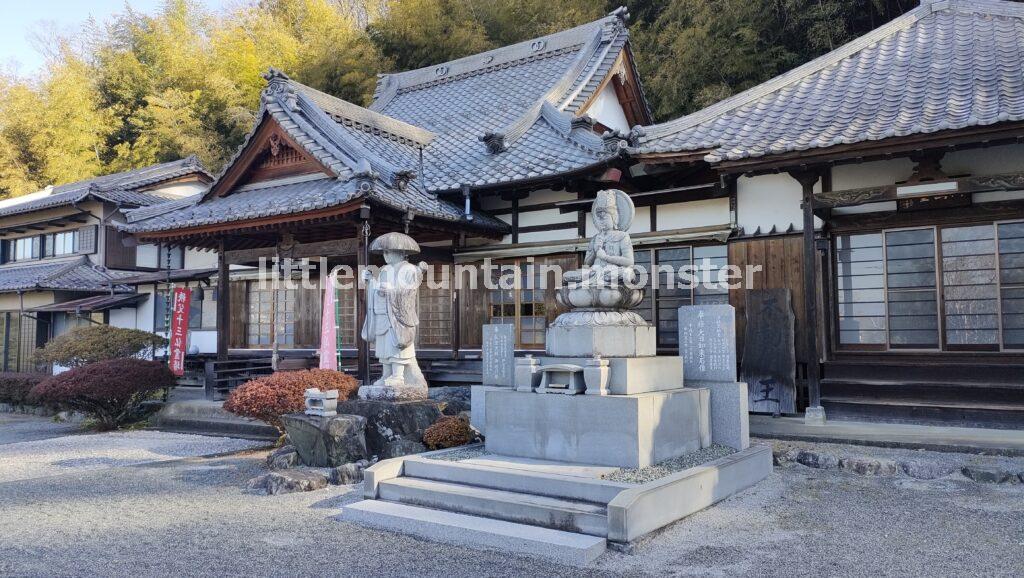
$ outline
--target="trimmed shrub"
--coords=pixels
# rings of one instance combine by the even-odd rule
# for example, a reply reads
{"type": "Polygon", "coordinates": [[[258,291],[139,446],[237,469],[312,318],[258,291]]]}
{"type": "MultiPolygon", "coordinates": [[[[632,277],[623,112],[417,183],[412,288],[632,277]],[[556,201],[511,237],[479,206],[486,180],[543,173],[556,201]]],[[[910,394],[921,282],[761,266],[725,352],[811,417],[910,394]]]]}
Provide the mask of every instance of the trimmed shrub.
{"type": "Polygon", "coordinates": [[[338,371],[323,369],[311,369],[308,370],[279,372],[247,382],[231,392],[222,407],[229,412],[263,421],[276,428],[283,434],[284,429],[279,417],[287,414],[301,412],[305,409],[305,389],[318,388],[323,391],[339,390],[339,400],[351,399],[358,390],[358,381],[353,377],[338,371]]]}
{"type": "Polygon", "coordinates": [[[99,430],[111,430],[131,421],[138,416],[140,405],[156,391],[175,386],[175,377],[163,362],[127,358],[106,360],[75,368],[44,380],[32,389],[30,399],[45,405],[83,413],[92,419],[99,430]]]}
{"type": "Polygon", "coordinates": [[[49,375],[40,373],[10,373],[0,372],[0,403],[5,403],[17,406],[24,405],[29,401],[29,395],[31,391],[37,384],[50,377],[49,375]]]}
{"type": "Polygon", "coordinates": [[[469,423],[463,418],[456,416],[444,416],[424,430],[423,439],[424,444],[431,450],[444,449],[468,444],[474,438],[469,423]]]}
{"type": "Polygon", "coordinates": [[[80,327],[53,339],[35,353],[36,360],[41,363],[50,363],[70,368],[78,367],[104,360],[126,358],[147,359],[152,358],[155,350],[166,347],[168,343],[167,339],[153,333],[135,329],[128,329],[105,325],[92,325],[87,327],[80,327]]]}

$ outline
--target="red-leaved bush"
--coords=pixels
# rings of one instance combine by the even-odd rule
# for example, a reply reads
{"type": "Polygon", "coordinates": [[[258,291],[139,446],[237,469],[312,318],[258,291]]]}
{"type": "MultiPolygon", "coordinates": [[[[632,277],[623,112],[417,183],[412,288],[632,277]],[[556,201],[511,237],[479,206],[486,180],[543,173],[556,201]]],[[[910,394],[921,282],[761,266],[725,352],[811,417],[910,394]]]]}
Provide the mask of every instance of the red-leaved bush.
{"type": "Polygon", "coordinates": [[[164,363],[131,358],[101,361],[72,369],[44,380],[32,389],[30,399],[41,404],[82,413],[93,419],[98,430],[110,430],[130,421],[137,416],[140,405],[155,392],[176,385],[175,377],[164,363]]]}
{"type": "Polygon", "coordinates": [[[339,390],[339,400],[351,399],[358,390],[358,381],[353,377],[338,371],[323,369],[308,370],[279,372],[247,382],[231,392],[222,407],[229,412],[263,421],[275,427],[283,434],[284,429],[279,417],[286,414],[301,412],[305,409],[305,390],[309,388],[317,388],[322,391],[339,390]]]}
{"type": "Polygon", "coordinates": [[[48,374],[38,373],[28,373],[0,372],[0,403],[5,403],[17,406],[24,405],[29,401],[29,395],[32,389],[42,381],[50,377],[48,374]]]}
{"type": "Polygon", "coordinates": [[[473,435],[467,420],[457,416],[443,416],[424,430],[423,439],[424,444],[431,450],[444,449],[468,444],[472,439],[473,435]]]}

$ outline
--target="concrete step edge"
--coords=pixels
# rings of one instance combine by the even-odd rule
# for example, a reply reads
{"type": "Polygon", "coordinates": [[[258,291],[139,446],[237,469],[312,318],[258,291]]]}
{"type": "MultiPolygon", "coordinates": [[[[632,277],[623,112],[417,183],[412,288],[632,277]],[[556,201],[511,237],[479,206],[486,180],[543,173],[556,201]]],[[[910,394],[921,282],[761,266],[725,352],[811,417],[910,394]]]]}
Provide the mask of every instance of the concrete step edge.
{"type": "Polygon", "coordinates": [[[571,502],[540,496],[411,478],[397,478],[381,482],[378,492],[380,499],[409,505],[490,518],[539,527],[556,529],[602,537],[607,536],[608,526],[607,510],[591,504],[571,502]]]}
{"type": "Polygon", "coordinates": [[[434,541],[475,548],[484,548],[575,565],[586,565],[598,558],[606,549],[607,541],[602,538],[475,516],[377,500],[365,500],[342,508],[341,520],[380,529],[390,530],[434,541]]]}
{"type": "Polygon", "coordinates": [[[591,478],[523,471],[500,467],[440,460],[413,456],[405,460],[405,476],[447,482],[459,483],[500,490],[540,495],[574,501],[605,505],[622,491],[633,487],[629,484],[591,478]]]}

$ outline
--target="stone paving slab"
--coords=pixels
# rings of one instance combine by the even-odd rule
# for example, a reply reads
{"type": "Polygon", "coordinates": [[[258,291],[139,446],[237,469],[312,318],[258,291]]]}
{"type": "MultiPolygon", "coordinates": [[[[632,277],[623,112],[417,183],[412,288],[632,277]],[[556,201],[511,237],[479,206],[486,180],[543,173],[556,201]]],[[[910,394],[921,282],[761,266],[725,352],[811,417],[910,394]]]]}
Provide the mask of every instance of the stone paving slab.
{"type": "Polygon", "coordinates": [[[0,413],[0,446],[15,443],[39,440],[76,434],[81,432],[80,424],[75,422],[57,422],[52,418],[26,414],[0,413]]]}

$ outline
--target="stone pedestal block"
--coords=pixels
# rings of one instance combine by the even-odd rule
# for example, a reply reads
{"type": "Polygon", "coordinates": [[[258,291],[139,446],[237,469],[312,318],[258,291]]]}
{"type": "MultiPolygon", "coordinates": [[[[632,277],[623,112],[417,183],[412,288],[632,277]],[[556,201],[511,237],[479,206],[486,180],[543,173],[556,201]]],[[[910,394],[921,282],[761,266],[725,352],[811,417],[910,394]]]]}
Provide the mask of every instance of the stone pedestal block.
{"type": "Polygon", "coordinates": [[[365,437],[366,419],[357,415],[317,416],[303,414],[287,414],[281,418],[290,440],[303,464],[312,467],[333,467],[366,458],[367,452],[365,437]]]}
{"type": "MultiPolygon", "coordinates": [[[[629,395],[652,392],[674,390],[683,387],[683,360],[677,356],[660,356],[654,357],[619,358],[601,358],[602,361],[607,361],[608,373],[607,390],[612,395],[629,395]]],[[[564,364],[573,364],[586,367],[594,358],[580,357],[567,358],[559,357],[542,357],[537,359],[540,365],[564,364]]]]}
{"type": "Polygon", "coordinates": [[[707,445],[709,434],[709,391],[705,389],[681,388],[676,390],[624,396],[574,396],[528,393],[504,390],[486,392],[486,450],[495,454],[578,463],[623,467],[643,467],[697,450],[707,445]]]}
{"type": "Polygon", "coordinates": [[[475,385],[471,387],[471,418],[470,422],[472,426],[486,436],[486,411],[485,396],[487,392],[494,391],[507,391],[511,389],[506,387],[482,385],[475,385]]]}
{"type": "Polygon", "coordinates": [[[746,382],[713,382],[701,381],[687,383],[688,387],[706,388],[710,393],[710,418],[712,443],[723,445],[741,451],[748,448],[750,444],[749,439],[748,395],[746,382]]]}
{"type": "Polygon", "coordinates": [[[338,403],[338,414],[358,415],[366,418],[366,443],[369,454],[378,456],[382,459],[424,451],[422,444],[422,435],[424,430],[440,418],[442,414],[438,402],[427,400],[421,401],[395,402],[371,400],[349,400],[338,403]]]}
{"type": "Polygon", "coordinates": [[[605,357],[642,357],[655,356],[657,352],[655,327],[649,325],[607,326],[551,326],[546,331],[546,347],[548,355],[560,357],[591,357],[598,355],[605,357]]]}

